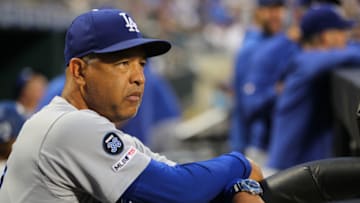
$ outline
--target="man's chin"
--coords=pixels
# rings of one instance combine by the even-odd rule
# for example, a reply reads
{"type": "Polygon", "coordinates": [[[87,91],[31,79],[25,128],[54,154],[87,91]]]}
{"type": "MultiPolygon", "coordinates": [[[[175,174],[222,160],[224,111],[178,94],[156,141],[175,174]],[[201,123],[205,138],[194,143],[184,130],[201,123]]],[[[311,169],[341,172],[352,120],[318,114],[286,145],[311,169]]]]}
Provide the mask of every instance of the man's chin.
{"type": "Polygon", "coordinates": [[[119,115],[115,117],[112,121],[116,126],[117,127],[121,127],[126,124],[129,120],[136,116],[137,112],[132,113],[127,115],[119,115]]]}

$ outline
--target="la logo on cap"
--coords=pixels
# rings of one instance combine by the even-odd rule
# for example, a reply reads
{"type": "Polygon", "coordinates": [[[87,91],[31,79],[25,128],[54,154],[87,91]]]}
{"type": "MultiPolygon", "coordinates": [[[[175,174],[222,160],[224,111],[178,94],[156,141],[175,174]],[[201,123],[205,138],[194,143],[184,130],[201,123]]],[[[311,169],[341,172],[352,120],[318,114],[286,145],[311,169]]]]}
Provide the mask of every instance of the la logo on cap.
{"type": "Polygon", "coordinates": [[[145,53],[146,57],[151,57],[163,54],[170,50],[171,46],[169,41],[142,37],[139,29],[132,17],[124,11],[117,9],[96,9],[82,14],[75,18],[66,32],[64,53],[66,66],[68,66],[71,59],[85,56],[91,53],[97,54],[117,52],[135,47],[143,46],[142,47],[145,53]]]}
{"type": "Polygon", "coordinates": [[[119,13],[120,16],[122,16],[126,23],[125,27],[127,27],[129,32],[139,32],[139,30],[136,23],[133,21],[131,17],[127,16],[127,14],[123,12],[119,13]]]}

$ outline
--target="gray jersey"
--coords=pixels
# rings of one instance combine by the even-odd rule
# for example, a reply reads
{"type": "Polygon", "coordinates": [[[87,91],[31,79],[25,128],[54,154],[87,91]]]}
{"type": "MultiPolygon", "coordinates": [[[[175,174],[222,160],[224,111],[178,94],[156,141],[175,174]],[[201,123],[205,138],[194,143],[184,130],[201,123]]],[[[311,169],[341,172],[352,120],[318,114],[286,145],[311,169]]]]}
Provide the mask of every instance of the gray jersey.
{"type": "Polygon", "coordinates": [[[13,147],[13,151],[7,162],[7,168],[0,191],[0,202],[15,203],[25,202],[29,203],[85,202],[116,202],[125,191],[146,167],[149,163],[151,158],[172,165],[176,164],[151,151],[138,140],[120,131],[107,119],[90,110],[78,110],[61,97],[55,97],[51,103],[28,120],[24,125],[13,147]]]}

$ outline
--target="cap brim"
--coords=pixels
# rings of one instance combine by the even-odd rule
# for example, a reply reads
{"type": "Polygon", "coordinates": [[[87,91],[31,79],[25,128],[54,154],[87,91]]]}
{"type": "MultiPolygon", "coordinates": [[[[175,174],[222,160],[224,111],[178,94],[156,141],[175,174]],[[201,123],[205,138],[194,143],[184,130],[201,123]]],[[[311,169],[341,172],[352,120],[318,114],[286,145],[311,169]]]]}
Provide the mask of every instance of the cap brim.
{"type": "Polygon", "coordinates": [[[131,48],[138,47],[140,46],[144,48],[145,53],[147,57],[151,57],[161,55],[166,53],[167,52],[171,49],[171,45],[168,41],[162,40],[143,38],[138,38],[130,40],[129,40],[118,43],[100,50],[95,50],[94,53],[108,53],[120,51],[125,50],[131,48]]]}
{"type": "Polygon", "coordinates": [[[356,22],[352,20],[344,20],[343,19],[341,28],[344,29],[349,29],[355,26],[356,24],[356,22]]]}

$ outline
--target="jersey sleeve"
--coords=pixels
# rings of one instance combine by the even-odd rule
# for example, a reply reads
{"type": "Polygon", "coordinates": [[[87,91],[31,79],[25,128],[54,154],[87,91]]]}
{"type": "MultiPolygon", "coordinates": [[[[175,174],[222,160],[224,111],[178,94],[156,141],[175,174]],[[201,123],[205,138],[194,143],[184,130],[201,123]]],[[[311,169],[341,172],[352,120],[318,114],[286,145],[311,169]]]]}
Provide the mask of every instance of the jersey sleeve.
{"type": "Polygon", "coordinates": [[[102,202],[116,202],[123,193],[146,167],[149,163],[151,158],[141,150],[139,150],[132,138],[116,129],[114,125],[106,119],[91,111],[87,110],[70,112],[63,116],[54,123],[47,135],[40,152],[40,168],[47,178],[46,182],[49,188],[53,188],[53,193],[58,196],[67,196],[66,192],[72,191],[76,195],[89,194],[102,202]]]}
{"type": "Polygon", "coordinates": [[[249,161],[241,154],[237,152],[233,152],[206,161],[202,161],[177,165],[173,167],[167,165],[163,163],[152,160],[146,168],[126,192],[123,196],[124,199],[130,200],[136,202],[161,203],[169,202],[176,203],[196,203],[209,202],[224,192],[228,183],[238,178],[248,178],[251,171],[251,167],[249,161]]]}
{"type": "Polygon", "coordinates": [[[168,159],[164,156],[159,154],[152,151],[146,146],[138,139],[135,137],[129,135],[133,141],[133,145],[136,146],[137,149],[143,153],[147,155],[153,159],[157,161],[162,162],[170,166],[175,166],[176,164],[177,163],[173,161],[168,159]]]}

